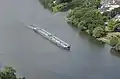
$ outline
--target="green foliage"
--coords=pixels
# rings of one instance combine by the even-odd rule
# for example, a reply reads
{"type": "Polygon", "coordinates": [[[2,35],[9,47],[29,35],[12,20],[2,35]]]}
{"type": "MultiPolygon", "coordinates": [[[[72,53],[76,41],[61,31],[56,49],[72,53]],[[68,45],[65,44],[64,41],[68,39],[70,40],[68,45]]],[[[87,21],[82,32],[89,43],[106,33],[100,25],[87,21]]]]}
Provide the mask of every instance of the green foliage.
{"type": "Polygon", "coordinates": [[[0,79],[26,79],[24,78],[17,78],[16,75],[16,70],[11,67],[5,66],[5,67],[1,69],[0,74],[0,79]]]}
{"type": "Polygon", "coordinates": [[[115,36],[112,36],[109,42],[110,45],[113,46],[117,45],[119,42],[119,38],[115,36]]]}
{"type": "Polygon", "coordinates": [[[119,25],[120,25],[120,21],[110,20],[108,22],[108,26],[104,29],[109,32],[110,32],[114,31],[115,27],[119,25]]]}
{"type": "Polygon", "coordinates": [[[87,30],[86,21],[83,20],[79,22],[78,26],[81,30],[85,31],[83,30],[87,30]]]}
{"type": "Polygon", "coordinates": [[[104,29],[101,27],[96,27],[93,31],[93,36],[97,38],[103,37],[103,36],[105,33],[104,29]]]}
{"type": "Polygon", "coordinates": [[[69,3],[64,7],[63,8],[68,10],[69,9],[73,9],[77,7],[82,7],[80,8],[88,7],[86,8],[92,7],[97,8],[100,4],[100,0],[39,0],[44,6],[46,8],[52,9],[52,7],[53,7],[60,4],[65,3],[69,3]],[[56,4],[52,2],[56,1],[56,4]]]}
{"type": "Polygon", "coordinates": [[[64,7],[68,4],[67,3],[63,3],[58,5],[57,5],[53,7],[52,6],[52,11],[56,13],[56,12],[63,11],[64,7]]]}
{"type": "Polygon", "coordinates": [[[74,8],[82,6],[85,1],[86,0],[72,0],[68,5],[68,7],[66,8],[70,9],[74,9],[74,8]]]}
{"type": "Polygon", "coordinates": [[[100,0],[72,0],[68,5],[68,9],[73,9],[77,7],[85,8],[85,7],[89,8],[90,7],[98,8],[98,7],[100,4],[100,0]]]}
{"type": "MultiPolygon", "coordinates": [[[[41,4],[43,4],[44,8],[49,8],[50,10],[54,7],[56,8],[57,7],[63,6],[64,9],[64,5],[66,5],[66,3],[72,1],[72,0],[39,0],[41,4]],[[54,1],[55,1],[55,4],[54,1]],[[56,7],[55,7],[56,6],[56,7]]],[[[58,11],[59,11],[59,10],[58,11]]]]}
{"type": "Polygon", "coordinates": [[[69,19],[68,22],[74,25],[75,26],[76,26],[83,30],[89,30],[88,34],[89,33],[91,36],[92,34],[92,33],[94,29],[95,28],[101,26],[103,26],[102,28],[104,28],[104,22],[105,21],[109,20],[108,19],[108,17],[103,15],[96,9],[91,7],[92,8],[82,8],[78,7],[70,11],[69,15],[66,17],[69,19]]]}
{"type": "MultiPolygon", "coordinates": [[[[100,4],[101,0],[40,0],[43,5],[47,8],[51,9],[53,12],[57,12],[65,10],[65,9],[68,10],[70,9],[69,13],[67,17],[67,22],[70,24],[75,25],[73,26],[77,27],[82,30],[85,31],[91,35],[97,38],[103,37],[107,33],[112,32],[114,31],[116,27],[120,25],[120,21],[111,20],[111,18],[113,18],[116,14],[120,14],[120,7],[118,8],[113,9],[112,11],[106,12],[105,11],[102,15],[99,11],[98,8],[100,4]],[[108,22],[108,26],[105,27],[105,22],[108,22]],[[53,2],[56,1],[55,3],[53,2]]],[[[118,50],[120,46],[120,45],[116,45],[119,43],[119,38],[117,36],[114,36],[110,37],[109,41],[108,41],[111,46],[115,46],[115,44],[118,50]]]]}

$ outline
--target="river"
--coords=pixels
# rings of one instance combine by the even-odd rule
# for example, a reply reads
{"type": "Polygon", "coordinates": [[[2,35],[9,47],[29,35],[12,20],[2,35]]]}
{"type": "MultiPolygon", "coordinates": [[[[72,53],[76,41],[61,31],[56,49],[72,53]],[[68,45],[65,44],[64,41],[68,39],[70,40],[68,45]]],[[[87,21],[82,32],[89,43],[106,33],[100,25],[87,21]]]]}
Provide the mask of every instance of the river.
{"type": "Polygon", "coordinates": [[[77,29],[70,26],[64,20],[67,13],[66,12],[54,14],[51,13],[40,4],[38,0],[0,0],[0,67],[4,66],[5,65],[9,65],[15,68],[20,76],[24,76],[28,79],[115,79],[113,78],[118,79],[120,78],[119,72],[120,74],[120,59],[119,57],[115,55],[110,53],[110,46],[101,44],[90,37],[86,34],[84,33],[80,33],[80,35],[77,29]],[[43,28],[54,34],[61,39],[70,44],[71,44],[71,50],[70,52],[65,50],[63,50],[58,47],[34,32],[30,29],[25,26],[24,23],[33,24],[37,24],[41,26],[41,28],[43,28]]]}

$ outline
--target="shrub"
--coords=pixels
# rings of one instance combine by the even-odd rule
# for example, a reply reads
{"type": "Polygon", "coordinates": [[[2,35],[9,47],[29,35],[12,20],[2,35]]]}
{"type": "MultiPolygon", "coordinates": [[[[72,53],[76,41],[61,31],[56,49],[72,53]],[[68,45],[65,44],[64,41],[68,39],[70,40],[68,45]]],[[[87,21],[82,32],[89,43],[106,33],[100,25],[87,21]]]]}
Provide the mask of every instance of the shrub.
{"type": "Polygon", "coordinates": [[[108,25],[105,30],[109,32],[115,31],[113,30],[117,27],[116,26],[120,25],[120,21],[110,20],[108,23],[108,25]]]}
{"type": "Polygon", "coordinates": [[[110,45],[112,46],[116,46],[119,42],[119,38],[115,36],[112,36],[109,42],[110,45]]]}
{"type": "Polygon", "coordinates": [[[102,15],[103,14],[99,14],[101,13],[96,9],[92,8],[82,8],[76,7],[78,8],[73,9],[70,13],[67,18],[71,19],[72,17],[72,20],[71,20],[74,25],[84,30],[88,30],[87,29],[89,30],[89,34],[93,34],[92,33],[94,29],[95,28],[99,26],[104,26],[104,21],[108,20],[107,19],[107,17],[102,15]],[[74,20],[73,18],[74,16],[74,20]]]}
{"type": "Polygon", "coordinates": [[[102,37],[105,33],[104,29],[101,27],[96,27],[93,31],[93,36],[97,38],[102,37]]]}
{"type": "Polygon", "coordinates": [[[53,7],[52,8],[53,12],[56,12],[54,13],[61,11],[63,11],[64,7],[68,4],[66,3],[62,3],[53,7]]]}
{"type": "Polygon", "coordinates": [[[24,78],[17,78],[16,75],[16,70],[11,67],[5,66],[5,67],[1,69],[0,74],[0,79],[26,79],[24,78]]]}
{"type": "Polygon", "coordinates": [[[84,21],[80,21],[78,25],[78,29],[79,28],[82,30],[87,30],[87,28],[85,26],[86,22],[84,21]]]}

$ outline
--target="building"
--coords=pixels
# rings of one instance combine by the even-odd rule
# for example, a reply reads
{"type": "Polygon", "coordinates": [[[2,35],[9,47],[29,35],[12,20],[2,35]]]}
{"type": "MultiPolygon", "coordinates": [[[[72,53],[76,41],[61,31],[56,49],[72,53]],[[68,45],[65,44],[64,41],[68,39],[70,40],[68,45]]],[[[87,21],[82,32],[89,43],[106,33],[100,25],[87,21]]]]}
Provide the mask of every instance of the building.
{"type": "Polygon", "coordinates": [[[112,4],[120,5],[120,0],[109,0],[109,3],[112,4]]]}
{"type": "Polygon", "coordinates": [[[103,13],[107,11],[109,12],[110,11],[116,8],[120,7],[120,0],[102,0],[101,3],[102,6],[99,8],[97,9],[99,9],[101,13],[103,13]]]}
{"type": "Polygon", "coordinates": [[[115,21],[120,21],[120,15],[118,13],[113,19],[117,20],[115,21]]]}
{"type": "Polygon", "coordinates": [[[101,3],[102,4],[113,4],[116,5],[114,4],[120,5],[120,0],[102,0],[101,3]]]}

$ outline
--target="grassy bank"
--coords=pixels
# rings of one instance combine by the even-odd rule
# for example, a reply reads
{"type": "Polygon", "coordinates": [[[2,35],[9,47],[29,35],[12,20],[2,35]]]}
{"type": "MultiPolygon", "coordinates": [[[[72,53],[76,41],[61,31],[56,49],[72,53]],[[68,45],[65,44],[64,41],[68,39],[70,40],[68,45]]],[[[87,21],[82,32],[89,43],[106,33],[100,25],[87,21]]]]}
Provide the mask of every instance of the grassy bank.
{"type": "Polygon", "coordinates": [[[120,41],[119,43],[120,36],[119,38],[120,33],[119,32],[115,32],[115,28],[118,26],[120,26],[120,21],[117,20],[117,21],[112,18],[117,14],[115,13],[120,13],[120,8],[117,8],[109,12],[106,12],[102,14],[101,13],[98,9],[101,5],[100,4],[101,0],[40,0],[40,1],[44,6],[46,8],[50,8],[48,9],[52,11],[53,12],[57,12],[69,10],[69,13],[67,17],[66,15],[66,20],[67,22],[75,27],[76,27],[82,31],[84,31],[88,33],[90,35],[96,38],[96,39],[106,43],[110,45],[115,47],[116,46],[117,48],[115,49],[120,49],[117,47],[120,47],[119,45],[120,41]],[[105,25],[105,23],[106,22],[109,24],[105,25]]]}

